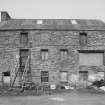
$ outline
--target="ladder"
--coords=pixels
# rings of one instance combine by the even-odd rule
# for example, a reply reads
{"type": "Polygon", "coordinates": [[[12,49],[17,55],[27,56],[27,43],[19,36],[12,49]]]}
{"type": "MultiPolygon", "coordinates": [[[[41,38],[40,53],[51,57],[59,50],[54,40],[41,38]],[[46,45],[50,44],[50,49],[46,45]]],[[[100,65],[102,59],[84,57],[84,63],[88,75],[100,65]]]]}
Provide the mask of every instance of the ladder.
{"type": "MultiPolygon", "coordinates": [[[[27,76],[27,72],[29,67],[29,55],[26,61],[25,67],[21,78],[22,80],[22,87],[25,82],[25,77],[27,76]]],[[[15,74],[11,84],[11,87],[13,87],[16,80],[17,76],[19,72],[19,68],[20,68],[19,62],[18,62],[16,67],[15,70],[15,74]]]]}
{"type": "Polygon", "coordinates": [[[29,55],[26,61],[25,67],[22,75],[22,88],[23,88],[26,81],[25,78],[26,80],[28,69],[29,71],[29,55]]]}

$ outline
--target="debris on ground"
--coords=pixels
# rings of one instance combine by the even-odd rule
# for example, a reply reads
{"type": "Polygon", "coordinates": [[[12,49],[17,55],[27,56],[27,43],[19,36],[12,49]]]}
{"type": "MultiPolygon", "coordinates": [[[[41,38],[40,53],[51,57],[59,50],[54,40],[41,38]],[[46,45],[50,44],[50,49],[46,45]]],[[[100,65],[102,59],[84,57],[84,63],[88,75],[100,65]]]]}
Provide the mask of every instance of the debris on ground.
{"type": "Polygon", "coordinates": [[[103,86],[99,88],[102,90],[105,91],[105,86],[103,86]]]}
{"type": "Polygon", "coordinates": [[[93,82],[92,86],[101,87],[101,86],[105,86],[105,82],[102,78],[100,81],[97,80],[93,82]]]}
{"type": "Polygon", "coordinates": [[[98,91],[105,91],[105,82],[102,78],[100,81],[97,80],[93,82],[93,84],[91,85],[91,89],[92,88],[98,91]]]}

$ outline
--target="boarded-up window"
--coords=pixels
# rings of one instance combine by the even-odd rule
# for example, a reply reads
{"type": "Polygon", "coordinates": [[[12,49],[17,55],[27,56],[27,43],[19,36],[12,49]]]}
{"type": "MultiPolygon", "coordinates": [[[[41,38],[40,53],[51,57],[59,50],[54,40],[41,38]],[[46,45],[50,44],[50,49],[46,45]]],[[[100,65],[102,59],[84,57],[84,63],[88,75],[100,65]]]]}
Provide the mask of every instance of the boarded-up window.
{"type": "Polygon", "coordinates": [[[48,71],[41,71],[41,82],[48,82],[49,79],[49,75],[48,71]]]}
{"type": "Polygon", "coordinates": [[[41,49],[41,59],[44,60],[48,60],[48,49],[41,49]]]}
{"type": "Polygon", "coordinates": [[[66,60],[68,56],[68,49],[60,49],[61,54],[61,58],[62,60],[66,60]]]}
{"type": "Polygon", "coordinates": [[[26,32],[21,32],[20,41],[21,44],[27,44],[28,42],[28,33],[26,32]]]}
{"type": "Polygon", "coordinates": [[[61,72],[60,73],[60,81],[63,82],[68,82],[67,75],[67,71],[63,71],[61,72]]]}
{"type": "Polygon", "coordinates": [[[81,46],[83,46],[87,45],[87,33],[83,32],[81,32],[79,36],[80,37],[79,40],[81,46]]]}
{"type": "Polygon", "coordinates": [[[103,53],[79,53],[79,65],[86,65],[89,66],[87,65],[92,66],[98,66],[103,65],[103,53]]]}

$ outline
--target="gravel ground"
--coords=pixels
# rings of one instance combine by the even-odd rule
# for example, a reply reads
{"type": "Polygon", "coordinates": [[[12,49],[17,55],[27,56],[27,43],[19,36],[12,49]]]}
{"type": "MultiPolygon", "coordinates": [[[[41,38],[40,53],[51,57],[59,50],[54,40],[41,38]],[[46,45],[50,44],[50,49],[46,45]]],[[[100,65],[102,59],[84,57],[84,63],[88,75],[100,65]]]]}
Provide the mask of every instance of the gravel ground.
{"type": "Polygon", "coordinates": [[[52,95],[48,95],[34,96],[14,96],[14,97],[12,96],[0,97],[0,105],[105,105],[105,94],[101,93],[92,92],[87,90],[85,90],[81,91],[83,90],[76,91],[78,90],[74,90],[68,93],[56,94],[52,95]]]}

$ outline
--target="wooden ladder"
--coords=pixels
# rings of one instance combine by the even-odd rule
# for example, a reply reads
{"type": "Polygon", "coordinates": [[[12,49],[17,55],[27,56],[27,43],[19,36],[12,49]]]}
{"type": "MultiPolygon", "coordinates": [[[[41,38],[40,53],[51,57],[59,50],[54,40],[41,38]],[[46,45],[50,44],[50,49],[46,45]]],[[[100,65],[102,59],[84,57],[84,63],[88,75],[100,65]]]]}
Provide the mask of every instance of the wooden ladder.
{"type": "MultiPolygon", "coordinates": [[[[26,61],[25,67],[21,78],[22,80],[22,88],[24,86],[26,75],[27,77],[27,73],[29,66],[29,55],[26,61]]],[[[15,74],[12,81],[11,86],[12,87],[13,87],[16,80],[17,74],[18,76],[19,69],[20,65],[19,67],[19,62],[18,62],[16,67],[15,70],[15,74]]]]}
{"type": "Polygon", "coordinates": [[[25,81],[26,82],[25,78],[26,78],[28,70],[29,70],[29,56],[28,56],[25,66],[22,76],[22,89],[24,86],[25,81]]]}

